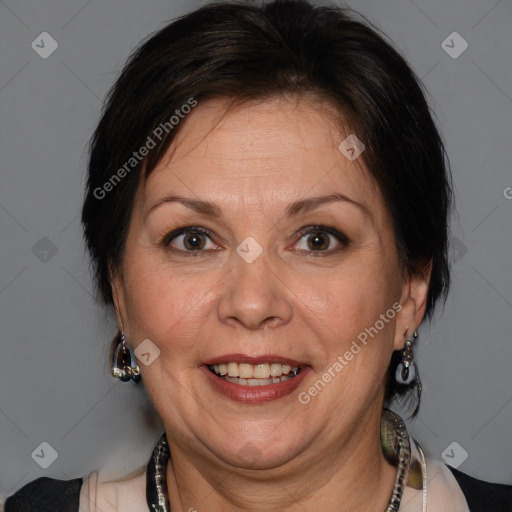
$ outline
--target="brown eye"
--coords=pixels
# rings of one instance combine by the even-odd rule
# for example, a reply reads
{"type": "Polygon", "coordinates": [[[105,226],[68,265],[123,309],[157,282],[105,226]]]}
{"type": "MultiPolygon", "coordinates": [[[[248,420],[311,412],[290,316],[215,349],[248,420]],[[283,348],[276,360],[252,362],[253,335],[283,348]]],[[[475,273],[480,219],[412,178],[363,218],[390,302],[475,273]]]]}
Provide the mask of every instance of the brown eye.
{"type": "Polygon", "coordinates": [[[347,237],[342,233],[333,228],[318,226],[311,226],[299,231],[300,239],[296,246],[296,250],[308,252],[325,252],[330,253],[335,252],[348,245],[349,241],[347,237]]]}
{"type": "Polygon", "coordinates": [[[325,250],[329,248],[330,241],[329,236],[323,233],[317,233],[308,235],[307,243],[309,248],[312,250],[325,250]]]}
{"type": "Polygon", "coordinates": [[[187,250],[202,250],[205,245],[205,236],[201,234],[195,233],[190,233],[183,236],[183,244],[187,250]]]}
{"type": "Polygon", "coordinates": [[[218,249],[218,246],[212,242],[208,232],[203,232],[203,230],[198,228],[184,228],[172,232],[164,238],[163,244],[167,247],[178,252],[197,252],[218,249]]]}

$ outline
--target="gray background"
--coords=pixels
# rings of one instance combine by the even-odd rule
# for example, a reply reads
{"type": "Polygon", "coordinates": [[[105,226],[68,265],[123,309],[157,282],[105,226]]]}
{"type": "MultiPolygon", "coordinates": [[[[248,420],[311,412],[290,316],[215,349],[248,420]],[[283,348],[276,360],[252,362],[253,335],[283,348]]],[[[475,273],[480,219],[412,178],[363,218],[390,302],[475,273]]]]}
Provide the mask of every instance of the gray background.
{"type": "MultiPolygon", "coordinates": [[[[0,385],[0,500],[36,477],[73,478],[106,466],[121,476],[145,463],[161,430],[141,387],[116,381],[108,375],[107,348],[115,329],[112,318],[95,302],[79,222],[87,156],[86,145],[99,117],[101,101],[129,54],[141,40],[173,18],[203,3],[190,1],[0,0],[0,91],[1,133],[0,242],[2,247],[0,277],[1,350],[0,385]],[[58,42],[58,49],[44,60],[30,45],[45,30],[58,42]],[[58,451],[58,457],[48,469],[41,468],[31,454],[44,441],[58,451]]],[[[472,475],[493,481],[512,482],[512,343],[512,305],[511,238],[512,198],[511,147],[512,119],[511,50],[512,3],[508,0],[361,0],[349,3],[386,32],[425,83],[445,139],[452,165],[459,212],[453,222],[454,246],[454,285],[443,316],[429,329],[421,329],[418,356],[424,387],[423,404],[418,419],[409,423],[413,434],[437,459],[452,442],[458,442],[446,452],[456,465],[468,454],[460,469],[472,475]],[[455,30],[470,44],[463,54],[453,59],[440,45],[455,30]]],[[[460,43],[448,41],[458,51],[460,43]]]]}

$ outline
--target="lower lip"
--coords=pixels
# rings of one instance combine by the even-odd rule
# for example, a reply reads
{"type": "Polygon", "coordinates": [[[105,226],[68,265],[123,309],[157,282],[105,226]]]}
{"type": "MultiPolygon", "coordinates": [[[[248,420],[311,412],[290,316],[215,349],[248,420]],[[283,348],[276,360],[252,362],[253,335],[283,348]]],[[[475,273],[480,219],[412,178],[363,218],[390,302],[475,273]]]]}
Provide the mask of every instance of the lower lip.
{"type": "Polygon", "coordinates": [[[307,366],[302,368],[299,374],[294,377],[283,382],[261,386],[250,386],[240,385],[229,382],[213,373],[205,366],[201,366],[200,368],[209,380],[215,390],[235,401],[246,403],[258,403],[274,401],[290,394],[300,385],[305,376],[311,369],[307,366]]]}

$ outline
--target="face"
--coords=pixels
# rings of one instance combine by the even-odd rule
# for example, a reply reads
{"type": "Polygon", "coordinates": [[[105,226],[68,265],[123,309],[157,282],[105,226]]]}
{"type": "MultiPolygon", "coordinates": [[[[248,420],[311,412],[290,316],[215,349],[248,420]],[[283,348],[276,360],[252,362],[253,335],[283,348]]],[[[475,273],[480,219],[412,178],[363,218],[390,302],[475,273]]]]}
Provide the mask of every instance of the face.
{"type": "Polygon", "coordinates": [[[240,467],[272,468],[329,454],[334,446],[340,446],[361,434],[359,426],[381,412],[385,374],[393,350],[403,347],[407,327],[410,333],[421,322],[427,285],[423,279],[404,277],[399,269],[395,239],[383,200],[360,158],[352,162],[337,148],[347,135],[335,124],[333,108],[317,99],[279,98],[226,110],[223,99],[200,103],[183,123],[170,151],[137,192],[121,268],[112,279],[119,322],[134,349],[145,339],[151,365],[139,364],[147,391],[162,418],[170,442],[209,461],[240,467]]]}

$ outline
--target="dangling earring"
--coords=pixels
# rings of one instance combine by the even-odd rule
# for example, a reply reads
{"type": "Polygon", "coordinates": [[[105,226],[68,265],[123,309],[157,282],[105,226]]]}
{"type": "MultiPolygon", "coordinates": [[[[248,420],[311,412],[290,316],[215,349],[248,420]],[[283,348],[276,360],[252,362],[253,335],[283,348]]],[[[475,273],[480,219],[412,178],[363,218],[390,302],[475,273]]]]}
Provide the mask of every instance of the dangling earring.
{"type": "Polygon", "coordinates": [[[113,354],[112,365],[112,375],[124,382],[130,380],[130,378],[136,382],[140,381],[140,369],[136,362],[135,356],[126,343],[124,332],[121,332],[113,354]]]}
{"type": "Polygon", "coordinates": [[[413,359],[413,342],[418,338],[418,333],[416,329],[412,335],[412,339],[407,339],[402,354],[402,359],[396,369],[395,378],[398,383],[404,385],[410,385],[416,377],[417,375],[413,359]]]}

